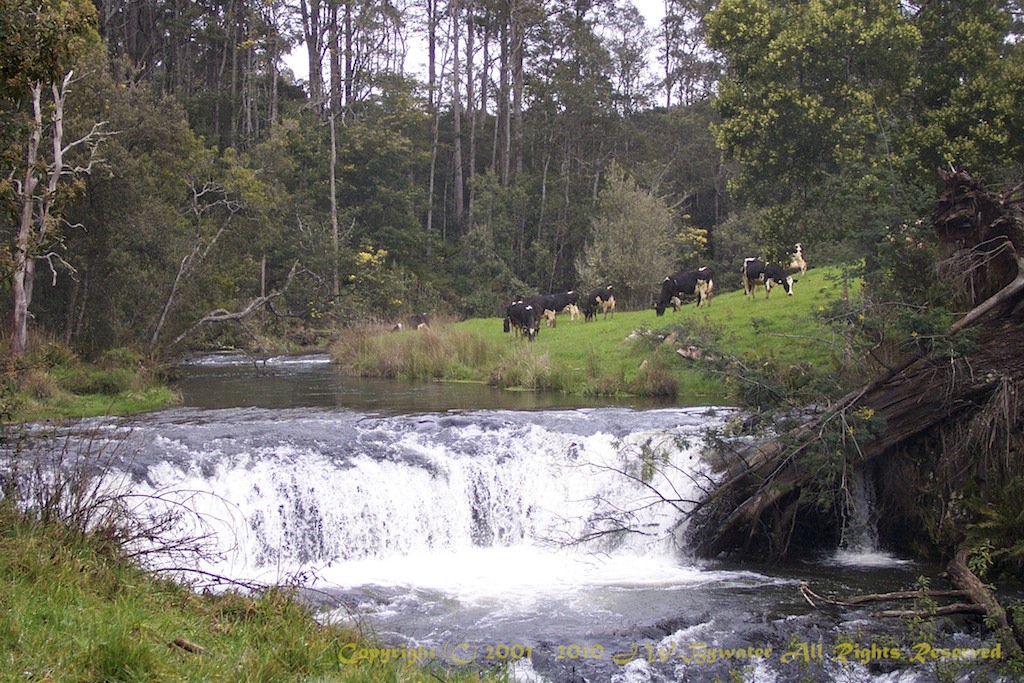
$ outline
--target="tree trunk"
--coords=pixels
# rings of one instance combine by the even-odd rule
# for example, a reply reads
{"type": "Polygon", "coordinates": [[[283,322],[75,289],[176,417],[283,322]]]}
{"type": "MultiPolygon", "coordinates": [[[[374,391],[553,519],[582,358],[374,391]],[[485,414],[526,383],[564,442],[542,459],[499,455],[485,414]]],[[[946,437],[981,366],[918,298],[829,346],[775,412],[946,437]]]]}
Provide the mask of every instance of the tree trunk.
{"type": "Polygon", "coordinates": [[[1020,659],[1024,645],[1024,633],[1017,631],[1009,621],[1006,611],[999,603],[988,588],[967,566],[967,550],[961,549],[948,564],[946,574],[952,584],[969,595],[973,603],[983,608],[987,622],[997,635],[1004,650],[1004,656],[1014,659],[1020,659]]]}
{"type": "Polygon", "coordinates": [[[507,13],[502,22],[500,37],[499,66],[499,85],[494,153],[496,168],[501,185],[506,186],[509,180],[510,148],[511,141],[510,122],[510,62],[511,18],[507,13]]]}
{"type": "Polygon", "coordinates": [[[306,45],[309,77],[309,96],[313,103],[322,104],[324,96],[322,72],[323,38],[322,4],[317,0],[299,0],[299,5],[302,23],[304,41],[306,45]]]}
{"type": "Polygon", "coordinates": [[[508,150],[511,166],[517,176],[523,173],[523,140],[524,132],[523,99],[525,84],[525,47],[526,25],[525,10],[517,0],[512,0],[512,15],[510,19],[511,29],[511,44],[512,80],[511,129],[508,150]]]}
{"type": "Polygon", "coordinates": [[[464,219],[465,200],[464,191],[462,136],[461,70],[459,56],[461,13],[460,1],[454,0],[450,8],[451,13],[453,56],[452,70],[453,145],[453,217],[456,227],[461,235],[465,230],[464,219]]]}
{"type": "Polygon", "coordinates": [[[329,114],[330,145],[329,174],[329,182],[332,259],[332,293],[336,304],[340,297],[340,286],[339,263],[340,251],[336,177],[337,155],[336,126],[336,117],[333,101],[329,114]]]}
{"type": "MultiPolygon", "coordinates": [[[[472,181],[476,174],[476,145],[477,119],[475,111],[476,104],[475,97],[475,35],[476,31],[475,20],[475,8],[473,0],[468,1],[466,52],[466,113],[469,126],[468,143],[468,178],[472,181]]],[[[470,182],[467,212],[467,225],[472,227],[474,223],[475,197],[474,185],[470,182]]]]}
{"type": "Polygon", "coordinates": [[[33,116],[33,125],[26,148],[25,171],[20,194],[21,210],[17,236],[14,249],[14,260],[12,278],[12,327],[10,349],[12,355],[19,356],[24,353],[27,341],[27,330],[28,310],[30,295],[27,288],[31,279],[32,263],[35,256],[33,243],[34,229],[33,221],[36,189],[38,182],[36,175],[39,150],[42,132],[41,99],[42,86],[37,82],[31,89],[33,116]]]}

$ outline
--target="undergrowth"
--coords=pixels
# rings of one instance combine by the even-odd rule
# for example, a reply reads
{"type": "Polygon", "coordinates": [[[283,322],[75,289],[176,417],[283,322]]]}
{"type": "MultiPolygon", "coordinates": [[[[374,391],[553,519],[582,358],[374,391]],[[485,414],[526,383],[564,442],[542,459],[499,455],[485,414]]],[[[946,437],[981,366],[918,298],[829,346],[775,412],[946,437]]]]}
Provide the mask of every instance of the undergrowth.
{"type": "Polygon", "coordinates": [[[108,350],[93,362],[86,362],[63,343],[53,339],[34,337],[25,354],[19,358],[5,356],[0,369],[2,411],[8,417],[17,421],[86,417],[111,414],[122,415],[153,410],[177,403],[179,396],[164,383],[161,367],[133,349],[120,347],[108,350]]]}

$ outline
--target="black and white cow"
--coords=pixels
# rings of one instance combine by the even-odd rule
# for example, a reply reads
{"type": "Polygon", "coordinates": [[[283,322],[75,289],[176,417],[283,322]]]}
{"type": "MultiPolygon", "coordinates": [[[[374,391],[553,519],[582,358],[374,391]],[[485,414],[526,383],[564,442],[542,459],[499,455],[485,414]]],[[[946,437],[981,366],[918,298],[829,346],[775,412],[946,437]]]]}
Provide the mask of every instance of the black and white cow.
{"type": "Polygon", "coordinates": [[[709,301],[713,287],[713,271],[709,268],[703,267],[697,270],[681,271],[667,277],[663,280],[660,295],[655,307],[657,316],[662,316],[667,306],[671,304],[675,312],[679,310],[677,302],[683,298],[696,296],[698,307],[709,301]]]}
{"type": "Polygon", "coordinates": [[[598,312],[603,312],[605,318],[614,313],[616,303],[614,295],[614,288],[609,284],[608,286],[595,290],[587,297],[582,306],[585,320],[588,321],[595,318],[598,312]]]}
{"type": "Polygon", "coordinates": [[[508,333],[513,329],[525,335],[529,341],[534,341],[539,330],[539,316],[537,310],[527,302],[520,300],[514,302],[508,306],[504,320],[504,332],[508,333]]]}
{"type": "Polygon", "coordinates": [[[564,311],[568,312],[572,321],[580,316],[579,305],[579,295],[573,289],[566,292],[550,294],[529,299],[529,302],[541,311],[540,316],[544,317],[550,327],[556,327],[556,315],[564,311]]]}
{"type": "Polygon", "coordinates": [[[793,285],[798,281],[787,275],[781,265],[762,262],[758,257],[745,258],[742,270],[742,278],[745,294],[753,299],[755,287],[764,285],[766,293],[766,300],[769,296],[771,289],[775,285],[781,285],[788,295],[793,296],[793,285]]]}

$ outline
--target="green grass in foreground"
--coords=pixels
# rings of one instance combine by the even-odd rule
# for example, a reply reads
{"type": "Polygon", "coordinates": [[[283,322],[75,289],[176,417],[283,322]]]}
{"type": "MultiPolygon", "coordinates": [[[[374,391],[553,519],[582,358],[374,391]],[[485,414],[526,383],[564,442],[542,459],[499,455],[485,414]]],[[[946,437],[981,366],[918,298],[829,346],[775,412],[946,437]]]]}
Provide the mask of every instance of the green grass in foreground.
{"type": "Polygon", "coordinates": [[[121,559],[109,543],[71,532],[59,524],[34,522],[0,504],[0,681],[157,682],[162,681],[231,682],[328,681],[351,682],[402,681],[482,681],[481,673],[467,669],[444,673],[406,661],[350,663],[340,662],[339,653],[374,647],[352,629],[317,623],[287,589],[274,588],[252,596],[234,592],[201,596],[185,586],[156,577],[121,559]],[[201,647],[203,652],[191,652],[172,643],[176,640],[201,647]]]}
{"type": "MultiPolygon", "coordinates": [[[[818,314],[844,293],[840,268],[817,268],[800,277],[791,298],[778,287],[767,301],[762,289],[753,301],[740,290],[717,295],[704,309],[688,303],[677,314],[670,310],[658,318],[653,309],[618,313],[586,323],[560,314],[556,328],[542,327],[535,344],[502,332],[501,318],[473,319],[424,331],[389,333],[361,331],[346,332],[332,348],[333,357],[346,371],[359,375],[427,379],[480,381],[507,388],[554,390],[570,393],[602,395],[626,394],[673,397],[682,403],[735,400],[735,393],[725,380],[709,376],[706,365],[682,358],[675,352],[679,346],[693,346],[710,356],[725,354],[753,363],[768,363],[783,368],[808,364],[825,367],[842,340],[818,322],[818,314]],[[680,337],[674,345],[661,343],[674,330],[680,337]]],[[[847,284],[852,291],[857,283],[847,284]]]]}

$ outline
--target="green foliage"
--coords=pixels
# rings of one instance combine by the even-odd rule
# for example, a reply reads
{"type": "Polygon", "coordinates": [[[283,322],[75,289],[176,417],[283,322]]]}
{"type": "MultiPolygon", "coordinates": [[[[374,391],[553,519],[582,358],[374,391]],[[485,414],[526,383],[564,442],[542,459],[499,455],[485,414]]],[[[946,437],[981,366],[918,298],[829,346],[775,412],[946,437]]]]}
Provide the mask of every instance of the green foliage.
{"type": "Polygon", "coordinates": [[[896,2],[853,3],[846,0],[821,0],[797,4],[767,0],[726,0],[706,17],[708,43],[723,54],[728,66],[715,103],[723,120],[714,129],[722,150],[741,167],[734,186],[762,210],[761,233],[772,252],[798,241],[845,239],[858,244],[862,255],[871,253],[890,225],[896,225],[925,210],[933,193],[936,168],[962,163],[977,173],[1016,182],[1021,139],[1020,79],[1022,56],[1018,41],[1009,38],[1010,13],[1005,5],[992,1],[923,3],[911,13],[896,2]]]}
{"type": "Polygon", "coordinates": [[[1020,577],[1024,569],[1024,540],[1020,536],[1019,530],[1024,527],[1024,512],[1017,502],[1024,491],[1024,478],[1015,478],[1003,483],[1000,492],[983,500],[976,494],[967,496],[962,505],[968,519],[965,525],[966,534],[965,543],[969,550],[968,565],[975,574],[982,578],[1020,577]]]}
{"type": "Polygon", "coordinates": [[[917,90],[918,111],[915,125],[907,128],[903,144],[917,151],[915,171],[923,177],[930,177],[936,168],[952,164],[971,169],[972,173],[995,180],[1011,169],[1013,181],[1024,143],[1019,134],[1022,125],[1021,96],[1022,54],[1019,41],[1007,39],[1013,18],[1009,6],[995,0],[973,0],[966,2],[944,1],[921,3],[913,20],[922,37],[922,49],[918,58],[919,86],[917,90]]]}
{"type": "Polygon", "coordinates": [[[577,270],[583,282],[590,288],[613,283],[616,290],[616,300],[633,307],[647,305],[656,294],[651,283],[659,283],[662,277],[673,269],[672,254],[665,246],[672,241],[674,233],[672,216],[664,202],[652,194],[642,190],[614,163],[608,172],[607,184],[598,197],[599,210],[593,221],[591,240],[577,265],[577,270]]]}
{"type": "Polygon", "coordinates": [[[36,81],[47,83],[59,82],[84,53],[99,46],[99,36],[96,30],[96,9],[93,3],[86,0],[46,0],[42,2],[21,0],[5,0],[0,17],[0,92],[25,97],[28,85],[36,81]]]}
{"type": "Polygon", "coordinates": [[[914,84],[913,64],[921,38],[916,29],[907,22],[896,3],[881,1],[865,5],[835,0],[820,0],[798,4],[758,0],[725,0],[707,18],[708,44],[723,53],[730,67],[720,86],[717,104],[723,120],[715,132],[725,154],[741,163],[740,186],[761,205],[789,205],[806,208],[818,201],[830,178],[842,174],[855,183],[860,164],[885,153],[884,130],[879,128],[879,112],[895,104],[899,95],[914,84]]]}

